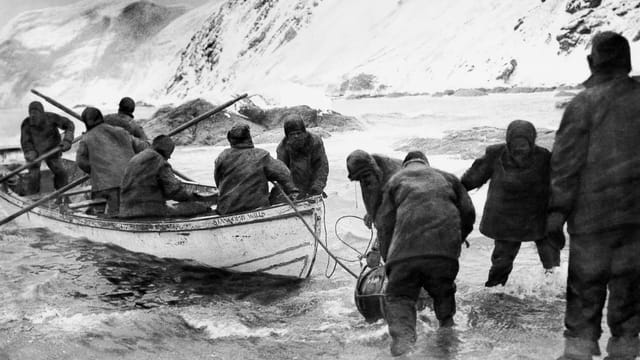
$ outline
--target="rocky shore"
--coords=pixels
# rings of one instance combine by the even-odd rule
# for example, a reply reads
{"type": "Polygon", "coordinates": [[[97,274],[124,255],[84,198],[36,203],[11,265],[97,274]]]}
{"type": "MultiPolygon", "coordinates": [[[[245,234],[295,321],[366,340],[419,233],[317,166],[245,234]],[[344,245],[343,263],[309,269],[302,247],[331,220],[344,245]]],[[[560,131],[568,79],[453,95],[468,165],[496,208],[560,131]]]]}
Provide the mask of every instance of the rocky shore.
{"type": "MultiPolygon", "coordinates": [[[[177,145],[227,145],[226,135],[228,130],[235,124],[242,123],[250,126],[253,139],[255,144],[279,142],[283,135],[283,122],[285,117],[291,114],[300,116],[303,120],[309,131],[324,137],[329,137],[331,132],[336,132],[354,130],[361,130],[364,126],[354,117],[348,116],[332,111],[326,111],[312,108],[306,105],[263,109],[249,100],[243,100],[236,111],[229,109],[220,112],[173,137],[177,145]]],[[[203,99],[198,98],[182,104],[176,107],[168,106],[160,107],[149,119],[139,120],[141,124],[151,138],[169,131],[213,109],[215,105],[203,99]]]]}

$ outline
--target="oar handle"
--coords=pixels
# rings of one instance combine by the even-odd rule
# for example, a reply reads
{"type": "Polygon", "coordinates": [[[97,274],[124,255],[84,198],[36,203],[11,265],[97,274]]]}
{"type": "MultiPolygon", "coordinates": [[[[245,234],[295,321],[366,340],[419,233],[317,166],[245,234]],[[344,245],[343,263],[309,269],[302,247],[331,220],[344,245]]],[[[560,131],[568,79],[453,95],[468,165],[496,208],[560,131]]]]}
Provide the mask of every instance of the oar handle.
{"type": "Polygon", "coordinates": [[[246,93],[226,102],[211,110],[179,126],[173,130],[168,133],[167,136],[171,136],[175,135],[184,130],[215,114],[232,105],[238,101],[242,99],[247,97],[249,95],[246,93]]]}
{"type": "Polygon", "coordinates": [[[291,206],[295,213],[300,219],[315,239],[327,253],[338,264],[346,271],[350,274],[356,279],[359,277],[351,270],[336,257],[318,237],[297,209],[293,202],[284,191],[280,185],[276,182],[272,182],[280,191],[287,203],[291,206]]]}
{"type": "Polygon", "coordinates": [[[55,191],[47,195],[39,200],[24,208],[10,216],[0,221],[0,226],[5,224],[25,213],[42,204],[52,199],[57,197],[67,191],[77,186],[90,178],[89,174],[77,179],[55,191]]]}
{"type": "Polygon", "coordinates": [[[43,98],[44,99],[51,104],[57,107],[68,114],[78,119],[81,119],[81,116],[77,113],[69,108],[68,108],[55,100],[45,95],[34,89],[31,89],[31,92],[36,95],[43,98]]]}

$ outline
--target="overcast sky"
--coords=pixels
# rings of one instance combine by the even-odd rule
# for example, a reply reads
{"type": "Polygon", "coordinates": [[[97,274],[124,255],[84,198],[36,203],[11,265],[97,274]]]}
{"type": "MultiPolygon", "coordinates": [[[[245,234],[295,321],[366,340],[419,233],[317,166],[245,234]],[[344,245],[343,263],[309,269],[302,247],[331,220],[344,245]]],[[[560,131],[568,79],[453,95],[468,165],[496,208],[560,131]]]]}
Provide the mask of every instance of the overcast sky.
{"type": "MultiPolygon", "coordinates": [[[[77,0],[0,0],[0,28],[4,27],[7,22],[21,12],[36,9],[70,4],[79,1],[77,0]]],[[[153,2],[160,4],[181,4],[190,5],[190,7],[199,5],[204,3],[208,0],[153,0],[153,2]]],[[[98,1],[106,1],[104,0],[95,0],[98,1]]],[[[135,0],[131,0],[131,2],[135,2],[135,0]]]]}

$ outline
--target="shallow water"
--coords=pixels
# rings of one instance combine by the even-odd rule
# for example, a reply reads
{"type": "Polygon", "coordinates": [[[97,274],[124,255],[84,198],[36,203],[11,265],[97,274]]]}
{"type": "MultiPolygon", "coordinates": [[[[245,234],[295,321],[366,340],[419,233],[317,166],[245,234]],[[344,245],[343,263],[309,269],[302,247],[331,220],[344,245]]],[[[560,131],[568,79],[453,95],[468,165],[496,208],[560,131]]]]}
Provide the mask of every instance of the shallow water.
{"type": "MultiPolygon", "coordinates": [[[[0,359],[390,359],[386,327],[382,322],[367,324],[358,313],[353,302],[354,278],[338,267],[329,279],[333,267],[321,249],[312,275],[307,281],[293,282],[267,276],[234,274],[179,260],[161,259],[84,239],[70,238],[42,229],[18,229],[10,226],[0,229],[0,359]]],[[[421,312],[417,326],[419,335],[415,351],[405,358],[426,359],[551,359],[561,353],[567,252],[563,252],[561,269],[546,278],[532,243],[524,244],[506,287],[484,288],[493,243],[475,231],[470,238],[471,247],[462,250],[458,280],[456,328],[439,331],[433,312],[428,308],[421,312]]],[[[392,149],[394,143],[413,136],[434,137],[448,129],[462,129],[483,125],[503,127],[516,117],[530,120],[540,127],[556,128],[561,116],[552,93],[497,95],[474,98],[442,98],[416,97],[336,101],[333,109],[358,116],[368,130],[334,135],[324,141],[331,165],[326,204],[326,234],[329,248],[344,259],[352,271],[359,272],[358,254],[338,240],[336,234],[360,251],[364,251],[371,235],[359,219],[341,216],[365,214],[359,188],[347,180],[344,159],[355,147],[402,157],[392,149]]],[[[178,149],[171,160],[176,168],[204,182],[212,182],[213,162],[222,147],[187,147],[178,149]]],[[[460,175],[472,162],[449,157],[430,156],[431,165],[460,175]]],[[[480,216],[487,190],[482,189],[471,194],[480,216]]],[[[9,144],[14,135],[3,132],[3,144],[9,144]]],[[[275,153],[275,143],[262,146],[275,153]]]]}

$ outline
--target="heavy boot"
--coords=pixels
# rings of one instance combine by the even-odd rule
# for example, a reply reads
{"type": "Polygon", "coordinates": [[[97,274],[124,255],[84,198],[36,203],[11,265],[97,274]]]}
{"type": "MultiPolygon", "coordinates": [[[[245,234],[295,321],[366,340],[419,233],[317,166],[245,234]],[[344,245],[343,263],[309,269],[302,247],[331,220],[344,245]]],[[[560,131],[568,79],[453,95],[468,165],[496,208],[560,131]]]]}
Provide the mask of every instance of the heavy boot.
{"type": "Polygon", "coordinates": [[[415,337],[413,338],[400,337],[396,338],[392,338],[392,342],[390,348],[391,355],[395,357],[400,356],[405,354],[411,350],[416,341],[415,337]]]}
{"type": "Polygon", "coordinates": [[[385,318],[387,322],[392,341],[390,348],[392,356],[399,356],[408,352],[412,347],[416,340],[416,334],[415,330],[416,322],[416,318],[415,301],[406,298],[388,297],[385,300],[385,318]]]}
{"type": "Polygon", "coordinates": [[[634,360],[638,355],[640,348],[640,342],[638,337],[611,337],[608,342],[607,347],[608,356],[604,360],[634,360]]]}
{"type": "Polygon", "coordinates": [[[594,341],[578,338],[565,338],[565,347],[564,354],[556,360],[592,360],[592,356],[595,349],[599,349],[597,343],[596,343],[594,348],[594,341]]]}

